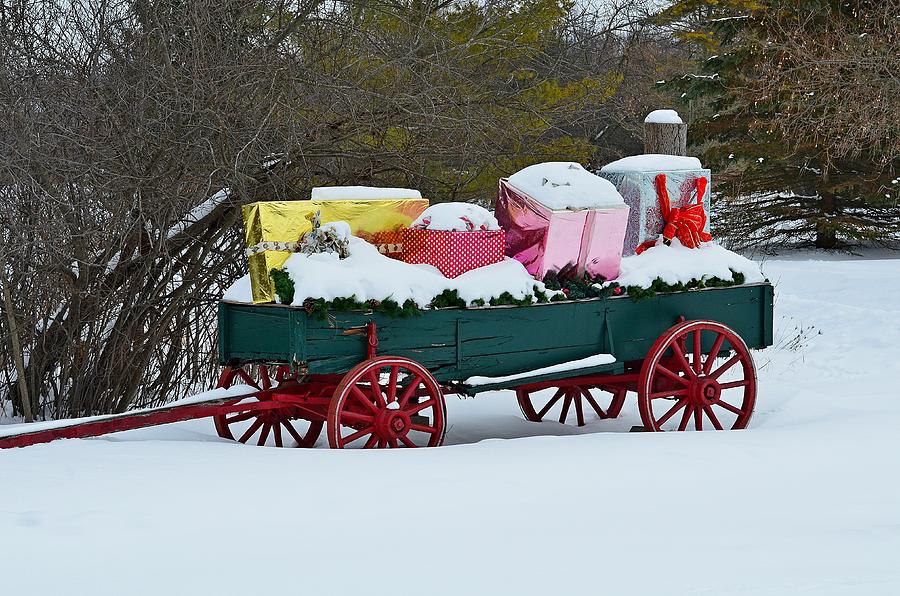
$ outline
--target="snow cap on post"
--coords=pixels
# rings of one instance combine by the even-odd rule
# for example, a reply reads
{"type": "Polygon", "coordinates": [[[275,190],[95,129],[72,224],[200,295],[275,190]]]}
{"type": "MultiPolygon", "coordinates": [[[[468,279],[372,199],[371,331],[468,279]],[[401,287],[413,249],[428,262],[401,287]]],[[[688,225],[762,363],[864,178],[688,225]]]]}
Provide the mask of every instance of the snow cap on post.
{"type": "Polygon", "coordinates": [[[686,155],[687,127],[675,110],[665,109],[651,111],[644,120],[644,151],[648,154],[665,154],[682,156],[686,155]]]}

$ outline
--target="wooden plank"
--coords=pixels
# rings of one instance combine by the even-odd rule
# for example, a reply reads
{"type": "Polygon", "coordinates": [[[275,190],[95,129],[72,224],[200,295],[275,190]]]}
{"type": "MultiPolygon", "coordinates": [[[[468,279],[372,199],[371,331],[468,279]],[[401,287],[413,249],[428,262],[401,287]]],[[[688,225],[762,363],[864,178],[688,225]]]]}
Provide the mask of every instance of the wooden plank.
{"type": "Polygon", "coordinates": [[[478,385],[467,385],[463,382],[453,385],[453,389],[467,395],[474,395],[480,392],[512,388],[532,383],[550,381],[570,378],[578,376],[585,376],[599,374],[621,374],[624,370],[624,363],[616,362],[610,364],[545,374],[527,376],[503,382],[489,383],[478,385]]]}
{"type": "Polygon", "coordinates": [[[307,317],[304,311],[291,311],[290,324],[290,335],[291,357],[292,363],[297,362],[304,362],[308,359],[307,348],[307,317]]]}
{"type": "Polygon", "coordinates": [[[0,436],[0,449],[22,447],[43,443],[65,438],[87,438],[117,432],[231,413],[279,408],[284,406],[277,402],[255,402],[237,405],[245,397],[241,395],[233,395],[228,397],[188,404],[178,404],[108,416],[90,420],[75,420],[68,424],[51,428],[15,434],[0,436]]]}
{"type": "Polygon", "coordinates": [[[774,340],[774,287],[768,284],[764,289],[764,295],[760,305],[761,311],[761,316],[763,331],[763,335],[761,339],[762,346],[769,346],[773,344],[774,340]]]}
{"type": "Polygon", "coordinates": [[[273,308],[261,305],[242,305],[226,304],[227,310],[225,318],[225,334],[227,346],[220,356],[222,363],[237,360],[268,360],[289,363],[291,354],[291,335],[290,324],[291,310],[287,308],[273,308]]]}
{"type": "Polygon", "coordinates": [[[225,356],[230,347],[229,328],[229,316],[230,308],[226,303],[220,302],[218,306],[218,347],[219,365],[226,365],[225,356]]]}

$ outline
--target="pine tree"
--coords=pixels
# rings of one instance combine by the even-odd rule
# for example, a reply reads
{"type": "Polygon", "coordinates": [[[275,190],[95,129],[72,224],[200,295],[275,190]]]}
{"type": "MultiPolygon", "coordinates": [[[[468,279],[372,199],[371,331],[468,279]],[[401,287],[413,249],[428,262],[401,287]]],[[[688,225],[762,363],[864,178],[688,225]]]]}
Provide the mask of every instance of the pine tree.
{"type": "Polygon", "coordinates": [[[900,132],[895,115],[900,112],[897,57],[900,53],[898,20],[886,3],[819,0],[678,0],[659,17],[681,29],[679,35],[698,52],[698,71],[668,83],[692,109],[691,143],[715,172],[719,202],[714,209],[719,233],[743,248],[769,242],[784,244],[811,244],[819,248],[838,248],[862,242],[896,242],[900,225],[898,172],[900,168],[900,132]]]}

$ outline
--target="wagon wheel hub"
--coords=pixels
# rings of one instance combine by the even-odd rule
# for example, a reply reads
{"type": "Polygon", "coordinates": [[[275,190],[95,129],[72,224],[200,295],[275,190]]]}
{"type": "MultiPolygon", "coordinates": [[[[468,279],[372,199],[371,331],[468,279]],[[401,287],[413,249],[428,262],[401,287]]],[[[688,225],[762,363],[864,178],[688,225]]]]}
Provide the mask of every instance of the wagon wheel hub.
{"type": "Polygon", "coordinates": [[[700,405],[718,400],[721,395],[721,387],[717,380],[707,377],[699,377],[692,383],[689,394],[693,403],[700,405]]]}
{"type": "Polygon", "coordinates": [[[387,439],[398,438],[405,435],[409,432],[411,421],[410,416],[405,412],[401,410],[389,409],[383,409],[378,416],[376,422],[376,429],[379,435],[387,439]]]}

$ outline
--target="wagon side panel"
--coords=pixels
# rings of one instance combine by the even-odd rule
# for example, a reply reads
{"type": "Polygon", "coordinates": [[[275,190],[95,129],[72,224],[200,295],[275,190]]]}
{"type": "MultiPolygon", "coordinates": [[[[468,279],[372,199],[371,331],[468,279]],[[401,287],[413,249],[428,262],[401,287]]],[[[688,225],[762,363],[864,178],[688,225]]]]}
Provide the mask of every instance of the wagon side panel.
{"type": "MultiPolygon", "coordinates": [[[[750,348],[763,348],[772,344],[772,286],[765,284],[756,285],[659,295],[652,298],[636,302],[626,298],[618,298],[607,301],[609,310],[607,317],[613,346],[612,351],[620,361],[643,360],[654,341],[682,316],[686,319],[705,319],[720,322],[730,327],[743,338],[750,348]]],[[[711,339],[705,340],[704,351],[712,347],[711,339]]]]}
{"type": "Polygon", "coordinates": [[[291,362],[292,349],[296,342],[296,335],[292,330],[292,310],[288,308],[274,307],[258,307],[221,302],[219,306],[219,358],[221,365],[236,362],[291,362]]]}
{"type": "Polygon", "coordinates": [[[456,378],[462,380],[472,375],[501,376],[544,367],[550,365],[585,358],[605,351],[603,343],[604,301],[541,305],[517,308],[469,311],[460,324],[459,337],[459,362],[456,378]]]}
{"type": "Polygon", "coordinates": [[[370,320],[376,322],[379,342],[377,353],[408,357],[426,366],[440,381],[459,380],[474,375],[500,376],[590,356],[604,351],[604,309],[602,301],[502,308],[430,311],[408,318],[392,318],[377,314],[353,313],[337,313],[325,320],[308,319],[308,364],[310,373],[344,372],[366,357],[365,326],[370,320]]]}
{"type": "Polygon", "coordinates": [[[312,316],[306,316],[306,363],[310,373],[318,374],[339,373],[345,372],[366,358],[367,346],[366,326],[370,321],[376,324],[378,342],[377,353],[407,357],[420,363],[431,371],[443,370],[456,365],[456,321],[461,311],[447,310],[443,311],[430,311],[409,318],[391,317],[378,313],[346,312],[336,312],[323,319],[312,316]]]}

